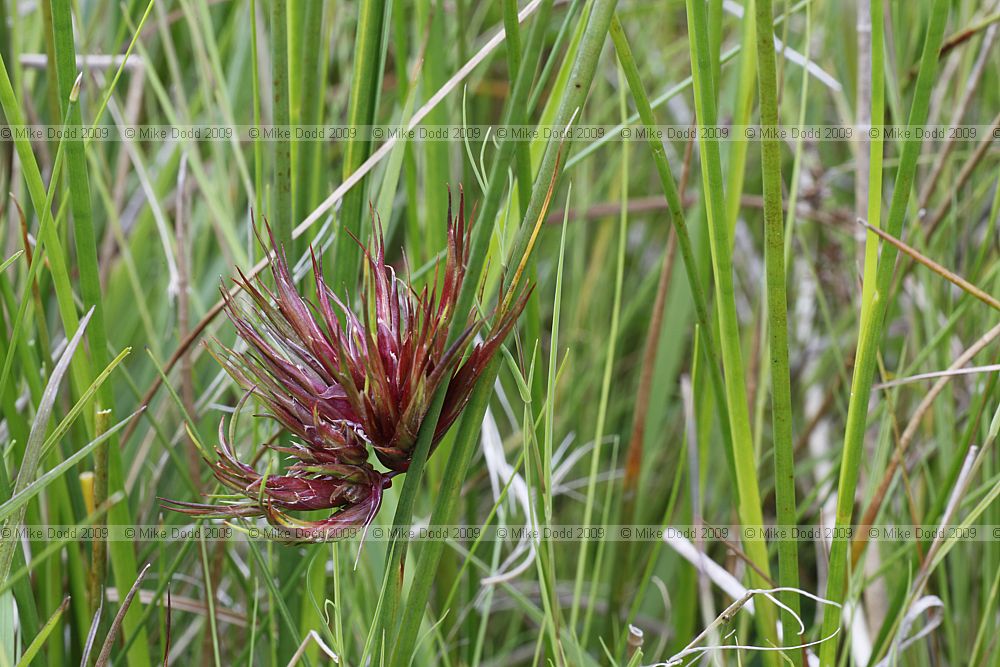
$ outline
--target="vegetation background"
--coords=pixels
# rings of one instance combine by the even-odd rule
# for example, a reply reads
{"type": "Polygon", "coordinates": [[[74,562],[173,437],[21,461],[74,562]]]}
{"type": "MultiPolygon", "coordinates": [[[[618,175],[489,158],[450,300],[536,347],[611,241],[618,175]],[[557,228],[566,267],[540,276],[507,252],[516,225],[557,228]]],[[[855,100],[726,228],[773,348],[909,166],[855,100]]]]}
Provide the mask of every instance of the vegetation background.
{"type": "Polygon", "coordinates": [[[276,431],[266,419],[227,420],[243,396],[199,342],[214,336],[231,345],[234,329],[219,313],[219,284],[262,259],[252,226],[263,214],[298,259],[315,246],[341,294],[356,292],[362,254],[346,231],[365,236],[370,205],[384,225],[392,261],[427,282],[444,247],[449,186],[476,204],[480,247],[469,265],[487,309],[502,281],[530,249],[527,271],[536,286],[522,322],[465,414],[424,469],[392,487],[373,527],[427,521],[487,527],[701,525],[730,530],[728,540],[617,541],[609,529],[581,542],[555,540],[344,543],[292,546],[253,540],[89,541],[5,537],[0,544],[0,660],[5,664],[284,664],[401,665],[633,665],[705,659],[716,664],[997,665],[1000,542],[947,538],[867,542],[865,525],[1000,524],[997,398],[999,152],[1000,4],[987,0],[747,0],[417,2],[0,0],[0,98],[4,127],[96,128],[92,138],[40,139],[9,132],[0,141],[0,192],[0,359],[0,515],[5,527],[57,525],[187,525],[189,517],[162,511],[158,497],[195,500],[214,487],[195,443],[211,452],[221,418],[248,460],[276,431]],[[540,129],[588,124],[609,128],[599,141],[523,142],[472,133],[467,141],[379,142],[363,131],[337,141],[101,138],[135,125],[410,125],[479,126],[504,123],[540,129]],[[826,125],[862,127],[851,141],[805,138],[623,139],[645,125],[725,127],[826,125]],[[740,527],[766,524],[835,527],[834,540],[748,540],[740,527]],[[882,136],[883,126],[979,128],[947,140],[882,136]],[[695,644],[814,645],[807,650],[682,652],[695,644]],[[805,626],[760,595],[746,607],[748,587],[804,590],[779,595],[805,626]],[[903,251],[855,222],[860,218],[913,246],[903,251]]]}

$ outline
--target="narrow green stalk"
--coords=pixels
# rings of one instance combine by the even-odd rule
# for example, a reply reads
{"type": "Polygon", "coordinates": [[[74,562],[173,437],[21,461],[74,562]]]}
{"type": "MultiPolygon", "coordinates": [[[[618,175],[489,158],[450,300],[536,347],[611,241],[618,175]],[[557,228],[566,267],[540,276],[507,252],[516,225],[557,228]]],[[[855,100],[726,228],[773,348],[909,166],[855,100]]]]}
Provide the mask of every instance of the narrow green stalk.
{"type": "MultiPolygon", "coordinates": [[[[367,159],[371,146],[366,127],[374,123],[381,76],[383,33],[385,18],[385,3],[374,0],[365,0],[360,3],[354,64],[351,82],[351,92],[347,122],[349,126],[358,128],[358,135],[348,141],[343,162],[343,174],[346,179],[367,159]]],[[[351,235],[359,239],[364,239],[367,199],[367,177],[345,193],[339,215],[339,223],[332,250],[325,255],[334,263],[327,267],[327,274],[333,277],[332,287],[337,291],[346,286],[353,287],[361,265],[361,252],[351,235]]]]}
{"type": "MultiPolygon", "coordinates": [[[[517,18],[517,0],[503,0],[504,22],[506,34],[508,61],[508,68],[512,79],[516,80],[522,63],[520,28],[517,18]]],[[[532,183],[531,178],[530,147],[529,142],[517,142],[515,171],[521,208],[520,212],[523,216],[532,183]]],[[[524,123],[526,115],[524,108],[513,108],[511,119],[512,125],[520,125],[524,123]]]]}
{"type": "MultiPolygon", "coordinates": [[[[41,650],[49,636],[57,626],[61,616],[69,605],[70,597],[65,597],[63,601],[42,628],[38,634],[25,650],[17,664],[18,667],[30,665],[41,650]]],[[[56,647],[60,646],[57,642],[56,647]]]]}
{"type": "MultiPolygon", "coordinates": [[[[757,464],[754,453],[735,299],[732,261],[718,141],[700,138],[702,155],[701,167],[707,206],[710,245],[716,289],[721,352],[726,390],[726,403],[731,423],[733,455],[736,472],[739,519],[744,526],[762,526],[763,520],[757,477],[757,464]]],[[[715,126],[717,117],[704,3],[699,0],[687,0],[692,70],[695,90],[696,114],[700,128],[715,126]]],[[[763,588],[769,584],[770,572],[766,542],[755,534],[750,540],[744,536],[743,543],[746,554],[759,570],[751,573],[750,578],[753,587],[763,588]]],[[[755,617],[764,642],[776,644],[777,640],[773,609],[768,605],[760,604],[755,617]]]]}
{"type": "MultiPolygon", "coordinates": [[[[91,572],[89,583],[90,609],[91,614],[95,613],[100,605],[102,592],[106,575],[107,541],[95,534],[92,551],[91,572]]],[[[102,507],[108,498],[108,481],[107,477],[108,467],[108,445],[103,445],[94,450],[94,479],[93,500],[95,509],[102,507]]],[[[97,413],[95,421],[95,435],[99,437],[105,433],[110,426],[111,410],[102,410],[97,413]]],[[[98,527],[106,523],[103,519],[99,519],[98,527]]]]}
{"type": "MultiPolygon", "coordinates": [[[[469,276],[464,282],[456,304],[456,313],[470,313],[487,261],[487,254],[496,219],[507,184],[506,174],[515,153],[516,142],[510,139],[501,140],[496,157],[490,169],[487,185],[478,217],[479,223],[473,228],[469,254],[469,276]]],[[[544,0],[536,12],[521,67],[518,72],[501,123],[507,125],[516,115],[516,109],[524,105],[530,91],[532,74],[540,56],[547,22],[554,0],[544,0]]],[[[456,326],[450,337],[453,341],[461,332],[456,326]]],[[[535,182],[548,183],[544,180],[535,182]]]]}
{"type": "MultiPolygon", "coordinates": [[[[629,231],[630,175],[631,147],[626,142],[621,149],[620,185],[617,247],[611,317],[595,434],[595,443],[601,443],[606,425],[610,387],[619,337],[627,328],[622,322],[622,293],[625,272],[627,239],[629,231]]],[[[605,572],[605,562],[616,565],[609,571],[617,573],[626,569],[621,566],[631,560],[619,560],[624,555],[630,555],[631,544],[608,540],[606,536],[599,540],[595,554],[593,572],[605,572]]],[[[582,644],[591,634],[596,601],[602,596],[597,589],[602,577],[591,575],[586,608],[580,635],[582,639],[579,649],[582,653],[582,644]]],[[[600,520],[601,525],[610,525],[612,508],[618,514],[617,502],[618,488],[613,484],[606,484],[603,498],[598,501],[603,508],[600,520]]],[[[617,72],[619,117],[623,119],[628,115],[628,92],[623,68],[619,62],[617,72]]],[[[599,472],[595,445],[588,482],[588,500],[593,487],[595,491],[599,472]]],[[[611,469],[618,470],[621,440],[615,437],[612,444],[611,469]]],[[[612,620],[610,636],[616,641],[621,634],[621,626],[612,620]]],[[[615,611],[601,615],[606,619],[620,619],[620,614],[615,611]]],[[[661,277],[670,275],[670,271],[665,264],[661,267],[661,277]]],[[[654,333],[657,327],[650,324],[650,339],[659,337],[654,333]]],[[[611,609],[623,608],[613,597],[611,609]]],[[[637,464],[637,469],[641,470],[641,447],[637,464]]],[[[619,578],[615,576],[612,580],[612,592],[619,578]]],[[[612,18],[612,26],[618,17],[615,13],[612,18]]],[[[578,571],[578,577],[583,580],[582,571],[578,571]]],[[[635,479],[636,487],[639,480],[637,475],[635,479]]],[[[637,406],[636,414],[642,414],[637,406]]],[[[575,621],[570,627],[576,628],[575,621]]]]}
{"type": "MultiPolygon", "coordinates": [[[[422,196],[423,222],[421,230],[426,252],[445,246],[447,235],[447,220],[448,200],[446,187],[451,177],[449,146],[445,141],[430,141],[416,145],[416,151],[423,154],[423,177],[425,188],[422,196]]],[[[428,37],[428,47],[424,52],[424,62],[421,73],[421,85],[427,97],[446,83],[449,77],[449,65],[447,56],[452,53],[453,49],[435,48],[436,44],[452,43],[443,0],[420,0],[416,5],[416,24],[420,27],[421,35],[425,30],[428,37]]],[[[447,125],[449,116],[446,100],[442,100],[426,117],[425,122],[429,125],[447,125]]],[[[422,257],[421,261],[427,261],[430,257],[422,257]]]]}
{"type": "MultiPolygon", "coordinates": [[[[47,68],[50,73],[54,73],[57,66],[54,43],[55,37],[52,2],[42,2],[39,7],[43,26],[45,45],[45,52],[47,60],[47,68]]],[[[46,101],[51,122],[58,122],[62,114],[59,99],[59,87],[50,85],[47,89],[46,101]]]]}
{"type": "MultiPolygon", "coordinates": [[[[585,500],[583,525],[590,527],[596,501],[597,481],[600,471],[602,447],[605,433],[608,403],[621,317],[622,295],[628,226],[629,144],[623,143],[621,150],[621,198],[617,229],[617,246],[615,256],[614,284],[603,371],[602,373],[595,428],[585,500]]],[[[582,604],[583,582],[588,572],[587,565],[589,541],[582,543],[579,552],[571,606],[569,625],[571,629],[576,629],[582,604]]],[[[589,635],[589,621],[595,596],[591,595],[586,611],[581,636],[585,638],[589,635]]],[[[625,93],[624,86],[620,86],[619,99],[622,117],[626,116],[625,93]]],[[[598,563],[596,557],[594,571],[599,571],[598,563]]],[[[619,79],[624,77],[619,69],[619,79]]],[[[596,582],[597,577],[591,576],[592,581],[596,582]]]]}
{"type": "MultiPolygon", "coordinates": [[[[210,639],[206,637],[206,643],[211,643],[212,655],[215,667],[220,667],[221,663],[215,605],[215,597],[212,593],[205,596],[206,602],[208,621],[210,639]]],[[[200,560],[203,576],[203,584],[206,591],[211,592],[217,590],[212,582],[208,551],[204,536],[203,534],[198,540],[200,560]]],[[[208,658],[206,650],[202,655],[202,663],[206,663],[208,658]]]]}
{"type": "MultiPolygon", "coordinates": [[[[273,121],[280,131],[288,130],[290,125],[290,99],[287,21],[287,0],[273,0],[271,10],[271,54],[273,97],[273,121]]],[[[293,225],[292,218],[291,149],[290,140],[280,139],[275,142],[274,182],[269,221],[278,243],[284,245],[291,250],[292,232],[293,225]]]]}
{"type": "MultiPolygon", "coordinates": [[[[9,192],[12,175],[13,154],[14,150],[11,142],[0,142],[0,192],[9,192]]],[[[0,57],[6,62],[13,62],[11,55],[12,42],[8,26],[8,19],[7,0],[0,0],[0,57]]],[[[0,203],[0,219],[6,214],[8,202],[4,198],[0,203]]],[[[0,127],[7,127],[7,116],[0,108],[0,127]]]]}
{"type": "MultiPolygon", "coordinates": [[[[416,572],[420,573],[414,579],[407,596],[406,604],[389,663],[393,667],[407,667],[410,663],[420,628],[421,621],[427,609],[427,603],[435,578],[429,575],[435,571],[445,545],[443,540],[424,541],[416,565],[416,572]]],[[[450,471],[462,473],[467,470],[476,449],[484,415],[493,391],[493,379],[498,371],[502,356],[498,354],[492,359],[472,393],[460,421],[449,462],[450,471]]],[[[429,521],[431,526],[449,525],[454,521],[461,487],[466,478],[464,474],[446,474],[436,494],[437,499],[429,521]]]]}
{"type": "MultiPolygon", "coordinates": [[[[786,231],[784,253],[786,276],[791,276],[794,269],[792,262],[794,258],[791,253],[797,225],[796,212],[798,205],[801,182],[801,173],[805,143],[801,136],[795,143],[795,148],[789,193],[786,209],[784,226],[786,231]]],[[[806,115],[808,108],[808,101],[810,77],[805,66],[802,71],[802,81],[799,102],[799,112],[796,123],[803,127],[806,123],[806,115]]],[[[802,49],[805,54],[811,53],[812,43],[812,7],[808,3],[805,8],[805,35],[802,49]]]]}
{"type": "MultiPolygon", "coordinates": [[[[529,113],[535,110],[544,92],[558,59],[548,57],[539,74],[538,81],[533,89],[526,108],[529,113]]],[[[582,0],[571,0],[569,6],[564,15],[563,19],[551,48],[553,53],[561,52],[570,33],[570,27],[582,0]]]]}
{"type": "MultiPolygon", "coordinates": [[[[256,0],[250,0],[249,9],[249,17],[251,41],[251,87],[253,102],[253,122],[258,128],[261,124],[261,113],[258,38],[256,15],[256,0]]],[[[259,135],[253,139],[254,174],[254,210],[259,212],[263,211],[263,192],[264,188],[263,153],[262,140],[259,135]]]]}
{"type": "Polygon", "coordinates": [[[332,579],[332,601],[334,605],[333,625],[334,645],[336,651],[347,664],[346,649],[344,639],[344,625],[343,618],[345,605],[340,582],[340,558],[338,545],[335,541],[331,545],[331,554],[330,559],[333,564],[332,579]]]}
{"type": "MultiPolygon", "coordinates": [[[[617,0],[598,0],[591,9],[588,21],[581,38],[574,63],[552,122],[553,126],[562,128],[579,121],[579,116],[592,83],[602,48],[606,39],[617,0]]],[[[515,241],[509,256],[518,259],[524,255],[530,241],[535,221],[543,207],[549,182],[556,173],[556,167],[563,144],[552,141],[547,144],[536,173],[533,189],[515,241]]]]}
{"type": "MultiPolygon", "coordinates": [[[[329,556],[326,543],[309,546],[306,557],[309,563],[304,574],[306,585],[302,591],[299,620],[299,637],[306,637],[311,630],[318,633],[327,632],[327,621],[323,612],[324,600],[328,597],[327,589],[328,579],[326,569],[329,556]]],[[[313,642],[306,648],[305,654],[313,663],[321,664],[321,657],[319,647],[313,642]]]]}
{"type": "MultiPolygon", "coordinates": [[[[772,413],[772,433],[775,474],[776,517],[779,525],[790,526],[796,524],[796,499],[792,426],[790,375],[788,356],[786,271],[784,257],[784,217],[782,206],[781,149],[773,132],[762,139],[761,153],[764,207],[766,283],[768,318],[772,413]]],[[[757,56],[761,125],[762,130],[778,128],[778,98],[771,0],[756,0],[757,56]]],[[[798,588],[798,541],[789,539],[778,541],[779,587],[798,588]]],[[[782,602],[797,614],[799,609],[798,594],[787,590],[782,595],[782,602]]],[[[783,635],[784,645],[791,646],[800,643],[798,634],[786,631],[783,635]]],[[[801,651],[789,651],[787,655],[795,665],[801,664],[801,651]]]]}
{"type": "MultiPolygon", "coordinates": [[[[866,264],[863,283],[875,285],[870,302],[863,305],[846,426],[837,497],[835,537],[832,543],[826,598],[840,603],[845,599],[850,540],[836,536],[851,524],[854,506],[854,500],[863,454],[869,400],[884,320],[891,298],[890,292],[898,251],[893,245],[884,245],[876,268],[866,264]]],[[[925,124],[938,64],[938,56],[948,15],[948,0],[935,0],[926,33],[912,105],[907,124],[911,131],[925,124]]],[[[921,138],[912,137],[903,142],[886,228],[890,235],[900,238],[921,147],[921,138]]],[[[830,606],[825,610],[821,636],[829,636],[840,628],[840,609],[830,606]]],[[[836,639],[824,643],[820,649],[820,664],[834,664],[838,643],[836,639]]],[[[878,245],[878,236],[869,232],[866,241],[867,246],[878,245]]],[[[873,56],[873,68],[882,60],[873,56]]]]}
{"type": "MultiPolygon", "coordinates": [[[[716,400],[720,406],[725,404],[725,390],[719,366],[719,350],[711,334],[712,329],[709,311],[698,264],[692,244],[680,194],[667,161],[662,141],[650,134],[649,144],[657,171],[667,202],[671,223],[675,230],[697,317],[709,362],[709,373],[716,400]]],[[[616,15],[612,23],[611,30],[612,39],[641,121],[648,128],[653,128],[656,124],[654,113],[639,74],[638,68],[622,26],[616,15]]],[[[725,411],[719,413],[721,431],[726,443],[725,449],[735,481],[735,466],[731,456],[729,416],[725,411]]],[[[632,519],[623,515],[622,523],[629,523],[632,519]]]]}
{"type": "MultiPolygon", "coordinates": [[[[558,261],[556,271],[551,326],[551,332],[544,409],[544,424],[538,476],[545,492],[540,493],[539,503],[544,524],[550,527],[553,517],[553,455],[554,449],[558,374],[557,370],[560,351],[559,335],[561,327],[567,222],[568,212],[572,194],[572,184],[569,184],[561,228],[558,261]]],[[[559,601],[554,566],[556,559],[553,540],[543,538],[538,549],[538,560],[536,566],[543,605],[553,619],[550,640],[554,652],[562,657],[557,638],[558,626],[563,624],[563,616],[559,601]]],[[[526,484],[531,488],[530,465],[525,465],[526,484]]],[[[514,480],[512,475],[508,485],[514,480]]]]}
{"type": "MultiPolygon", "coordinates": [[[[66,142],[66,158],[81,296],[85,309],[93,308],[94,315],[88,331],[89,351],[94,369],[104,368],[108,363],[108,344],[97,254],[97,235],[94,229],[88,170],[83,139],[71,139],[66,142]]],[[[58,85],[61,99],[75,102],[79,94],[71,5],[69,0],[52,0],[58,85]]],[[[135,555],[130,544],[115,541],[110,548],[115,583],[119,590],[128,590],[137,573],[135,555]]],[[[129,665],[146,665],[151,661],[145,631],[138,622],[140,609],[128,609],[122,625],[124,636],[136,634],[139,638],[127,655],[129,665]]],[[[107,445],[108,459],[100,461],[103,468],[100,473],[110,489],[122,489],[122,479],[111,471],[121,471],[121,454],[116,436],[107,445]]],[[[131,525],[131,513],[126,503],[119,503],[109,510],[109,524],[131,525]]],[[[84,128],[79,104],[68,104],[66,124],[79,130],[84,128]]],[[[112,386],[107,384],[100,387],[97,397],[101,407],[110,409],[116,404],[112,386]]],[[[87,423],[94,425],[93,418],[87,423]]]]}
{"type": "Polygon", "coordinates": [[[994,576],[992,584],[983,606],[983,611],[980,615],[981,620],[978,628],[969,658],[969,663],[975,665],[982,664],[978,658],[981,649],[984,644],[985,634],[989,625],[990,619],[995,618],[994,611],[997,605],[998,593],[1000,590],[1000,568],[996,568],[996,573],[994,576]]]}
{"type": "MultiPolygon", "coordinates": [[[[406,249],[409,260],[413,266],[419,265],[422,258],[427,256],[421,232],[420,207],[418,191],[418,172],[416,163],[415,146],[410,141],[395,149],[403,152],[403,173],[405,185],[406,200],[405,213],[406,249]]],[[[416,84],[419,80],[421,65],[421,51],[426,49],[427,40],[423,40],[416,55],[417,64],[413,68],[413,75],[409,71],[407,59],[401,55],[394,59],[398,91],[397,95],[407,107],[413,104],[416,96],[416,84]]],[[[410,42],[409,35],[410,24],[405,5],[409,4],[398,0],[394,0],[391,22],[393,50],[397,54],[408,54],[410,42]]],[[[412,117],[412,112],[400,113],[400,119],[412,117]]]]}
{"type": "MultiPolygon", "coordinates": [[[[301,31],[304,36],[298,50],[297,85],[295,100],[297,112],[296,123],[306,126],[316,126],[322,123],[327,58],[320,59],[326,52],[323,46],[325,3],[321,0],[300,0],[302,18],[301,31]]],[[[293,220],[298,221],[304,218],[318,202],[323,171],[321,167],[322,148],[325,144],[320,140],[300,141],[296,146],[296,175],[293,183],[295,202],[293,220]]]]}
{"type": "Polygon", "coordinates": [[[386,570],[387,582],[382,591],[381,610],[376,630],[380,645],[383,633],[387,641],[382,650],[387,652],[392,638],[397,636],[396,629],[408,542],[405,536],[412,521],[413,508],[417,492],[428,458],[436,424],[444,401],[447,387],[442,383],[433,399],[421,425],[410,465],[403,479],[403,486],[396,508],[393,523],[394,534],[386,553],[386,570]]]}
{"type": "MultiPolygon", "coordinates": [[[[579,115],[593,80],[602,47],[607,36],[617,0],[605,0],[594,4],[582,36],[575,61],[554,118],[555,127],[563,127],[579,120],[579,115]]],[[[515,261],[525,255],[529,250],[536,219],[541,215],[546,204],[549,182],[558,178],[557,169],[562,144],[551,142],[547,145],[541,160],[529,201],[510,256],[515,261]]],[[[578,599],[582,589],[581,574],[586,568],[589,543],[585,541],[581,543],[577,566],[577,581],[574,587],[574,598],[578,599]]],[[[586,509],[583,524],[588,526],[592,518],[593,503],[589,502],[586,509]]],[[[570,624],[571,629],[574,625],[576,610],[574,606],[574,617],[570,624]]],[[[595,449],[600,450],[600,442],[595,442],[595,449]]]]}
{"type": "MultiPolygon", "coordinates": [[[[732,121],[734,127],[749,125],[754,98],[757,64],[757,52],[752,46],[757,33],[756,26],[756,14],[754,10],[754,0],[749,0],[745,3],[738,63],[739,76],[732,121]]],[[[727,182],[727,200],[728,226],[731,238],[735,236],[735,230],[738,218],[746,171],[747,153],[750,142],[743,133],[737,133],[729,143],[727,182]]]]}
{"type": "MultiPolygon", "coordinates": [[[[884,10],[882,0],[871,0],[871,95],[870,123],[872,128],[881,128],[885,116],[884,10]]],[[[869,224],[876,228],[880,227],[882,203],[883,137],[881,132],[877,132],[873,135],[869,132],[870,148],[867,214],[869,224]]],[[[875,291],[875,281],[866,278],[876,274],[878,260],[879,244],[871,239],[871,235],[867,235],[868,241],[865,246],[864,274],[865,278],[862,287],[862,316],[868,311],[875,291]]]]}
{"type": "MultiPolygon", "coordinates": [[[[723,15],[723,0],[707,0],[709,47],[709,53],[711,65],[711,79],[713,83],[713,94],[717,99],[720,95],[721,61],[720,56],[721,52],[723,15]]],[[[750,10],[748,8],[744,10],[744,16],[750,10]]]]}

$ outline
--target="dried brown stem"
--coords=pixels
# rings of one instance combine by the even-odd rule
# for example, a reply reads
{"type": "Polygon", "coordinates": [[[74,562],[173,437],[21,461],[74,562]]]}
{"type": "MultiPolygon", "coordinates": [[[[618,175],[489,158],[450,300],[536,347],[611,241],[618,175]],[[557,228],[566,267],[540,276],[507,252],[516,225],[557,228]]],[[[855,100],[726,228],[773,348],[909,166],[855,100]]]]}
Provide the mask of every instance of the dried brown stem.
{"type": "Polygon", "coordinates": [[[959,275],[951,271],[885,231],[875,227],[860,219],[858,220],[861,225],[915,260],[984,303],[1000,311],[1000,301],[959,275]]]}

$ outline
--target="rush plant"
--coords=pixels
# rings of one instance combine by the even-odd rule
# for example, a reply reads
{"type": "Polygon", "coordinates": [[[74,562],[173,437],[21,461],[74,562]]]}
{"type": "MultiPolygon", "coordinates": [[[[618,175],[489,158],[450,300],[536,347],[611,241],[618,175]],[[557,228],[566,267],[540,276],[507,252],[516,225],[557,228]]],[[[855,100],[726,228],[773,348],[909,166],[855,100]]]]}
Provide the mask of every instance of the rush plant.
{"type": "Polygon", "coordinates": [[[1000,602],[1000,499],[999,332],[993,295],[1000,293],[1000,114],[1000,6],[995,0],[795,0],[290,2],[0,0],[0,519],[10,533],[0,546],[0,664],[150,664],[579,667],[712,663],[758,665],[994,664],[1000,602]],[[886,527],[978,528],[976,539],[884,539],[886,527]],[[474,225],[456,194],[451,212],[446,182],[475,187],[474,225]],[[275,526],[237,535],[214,524],[275,526]]]}
{"type": "Polygon", "coordinates": [[[217,461],[209,463],[217,480],[238,497],[219,506],[166,500],[167,507],[199,517],[266,517],[273,525],[299,528],[295,535],[316,541],[337,538],[345,526],[368,525],[381,507],[382,491],[409,468],[419,432],[439,386],[448,379],[443,403],[434,425],[432,451],[461,413],[475,385],[522,312],[531,290],[519,290],[517,297],[501,299],[488,320],[472,310],[463,314],[461,333],[449,344],[449,330],[456,317],[456,302],[466,277],[471,221],[466,219],[463,194],[454,218],[449,200],[446,255],[432,282],[419,288],[400,278],[387,262],[382,226],[373,212],[371,246],[364,249],[365,267],[361,297],[355,310],[326,284],[320,260],[312,254],[316,299],[313,304],[297,292],[283,247],[268,230],[274,255],[271,262],[272,290],[261,277],[254,281],[239,273],[240,296],[230,298],[224,286],[225,310],[246,350],[237,351],[217,343],[216,358],[237,383],[261,402],[269,414],[296,440],[267,446],[296,460],[283,475],[263,475],[239,460],[220,423],[217,461]],[[336,510],[328,519],[298,522],[287,511],[336,510]],[[376,471],[375,461],[388,470],[376,471]]]}

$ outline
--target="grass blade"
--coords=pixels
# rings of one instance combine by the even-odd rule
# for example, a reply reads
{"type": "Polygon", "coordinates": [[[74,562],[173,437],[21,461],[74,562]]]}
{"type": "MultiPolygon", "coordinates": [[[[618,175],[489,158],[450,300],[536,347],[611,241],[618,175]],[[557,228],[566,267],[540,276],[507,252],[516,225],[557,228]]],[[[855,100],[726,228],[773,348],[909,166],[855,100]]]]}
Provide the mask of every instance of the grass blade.
{"type": "Polygon", "coordinates": [[[70,598],[66,597],[25,650],[17,664],[17,667],[30,665],[38,654],[48,638],[57,625],[63,613],[69,605],[70,598]]]}
{"type": "MultiPolygon", "coordinates": [[[[37,410],[21,464],[13,489],[13,499],[26,490],[31,483],[43,455],[46,439],[45,435],[62,380],[81,341],[87,324],[93,313],[92,309],[84,317],[79,328],[68,344],[52,372],[37,410]]],[[[9,573],[16,541],[0,541],[0,581],[4,581],[9,573]]],[[[24,510],[23,504],[13,514],[8,521],[8,525],[19,526],[23,520],[24,510]]]]}
{"type": "Polygon", "coordinates": [[[0,265],[0,272],[4,271],[10,266],[23,254],[24,250],[18,250],[0,265]]]}

